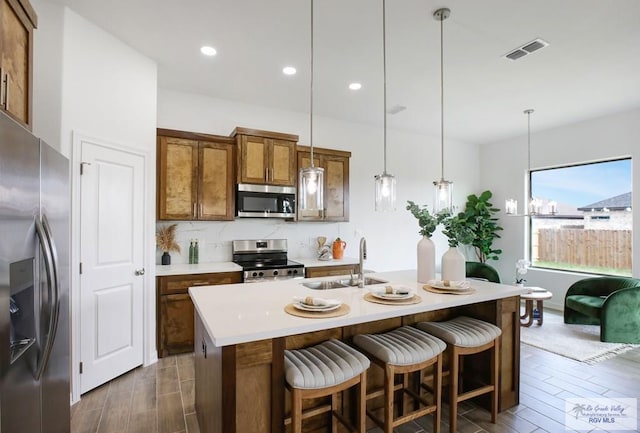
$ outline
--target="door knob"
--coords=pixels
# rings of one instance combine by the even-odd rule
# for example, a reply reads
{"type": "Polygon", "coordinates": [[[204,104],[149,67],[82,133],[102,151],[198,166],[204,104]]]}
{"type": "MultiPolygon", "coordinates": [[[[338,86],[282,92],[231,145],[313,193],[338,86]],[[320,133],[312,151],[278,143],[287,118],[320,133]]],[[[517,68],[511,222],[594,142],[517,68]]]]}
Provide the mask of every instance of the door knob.
{"type": "Polygon", "coordinates": [[[145,270],[144,268],[140,268],[135,270],[135,274],[136,276],[140,276],[145,274],[145,270]]]}

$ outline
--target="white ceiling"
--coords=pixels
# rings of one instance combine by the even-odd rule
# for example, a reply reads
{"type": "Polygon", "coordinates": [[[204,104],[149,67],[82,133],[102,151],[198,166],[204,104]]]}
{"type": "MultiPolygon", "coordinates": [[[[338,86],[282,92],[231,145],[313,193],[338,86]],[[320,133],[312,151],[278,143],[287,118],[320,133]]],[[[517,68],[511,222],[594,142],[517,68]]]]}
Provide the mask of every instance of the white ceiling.
{"type": "MultiPolygon", "coordinates": [[[[640,107],[640,0],[445,0],[388,0],[387,5],[387,109],[400,104],[408,109],[388,117],[388,127],[440,136],[440,23],[432,18],[434,10],[449,6],[452,16],[444,22],[444,103],[445,137],[475,143],[483,143],[526,134],[525,108],[536,108],[531,121],[533,131],[640,107]],[[505,60],[502,55],[536,38],[543,38],[550,46],[516,61],[505,60]]],[[[310,0],[48,0],[66,5],[157,62],[159,87],[301,112],[309,113],[310,27],[310,0]],[[216,47],[218,55],[207,59],[198,50],[205,43],[216,47]],[[299,70],[297,76],[287,77],[280,72],[283,66],[291,64],[299,70]]],[[[316,0],[314,32],[314,114],[378,125],[383,123],[382,0],[316,0]],[[360,81],[364,87],[356,93],[346,88],[350,81],[360,81]]]]}

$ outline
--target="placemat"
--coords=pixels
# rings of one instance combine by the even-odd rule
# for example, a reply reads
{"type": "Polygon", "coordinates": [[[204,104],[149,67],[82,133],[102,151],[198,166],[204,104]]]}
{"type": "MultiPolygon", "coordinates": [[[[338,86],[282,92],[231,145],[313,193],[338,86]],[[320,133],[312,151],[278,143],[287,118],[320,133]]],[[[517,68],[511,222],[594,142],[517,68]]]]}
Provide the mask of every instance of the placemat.
{"type": "Polygon", "coordinates": [[[464,295],[473,293],[477,290],[473,288],[471,288],[463,290],[452,290],[440,289],[432,287],[428,285],[423,285],[423,289],[430,292],[441,294],[447,294],[464,295]]]}
{"type": "Polygon", "coordinates": [[[365,300],[369,302],[387,305],[407,305],[420,303],[423,299],[421,297],[415,294],[412,298],[399,300],[385,300],[374,296],[370,293],[366,293],[363,298],[365,300]]]}
{"type": "Polygon", "coordinates": [[[284,311],[289,314],[294,316],[306,318],[329,318],[342,316],[347,314],[350,312],[350,308],[347,304],[343,304],[338,308],[334,310],[327,312],[322,312],[320,311],[316,312],[300,310],[294,307],[292,303],[285,306],[284,311]]]}

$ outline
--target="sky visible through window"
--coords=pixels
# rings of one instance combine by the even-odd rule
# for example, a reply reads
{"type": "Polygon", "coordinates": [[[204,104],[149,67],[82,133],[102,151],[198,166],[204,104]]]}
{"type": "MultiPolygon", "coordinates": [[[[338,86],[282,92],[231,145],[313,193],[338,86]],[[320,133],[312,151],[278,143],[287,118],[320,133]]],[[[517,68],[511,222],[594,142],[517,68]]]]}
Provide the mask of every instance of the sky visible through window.
{"type": "Polygon", "coordinates": [[[556,201],[563,204],[578,207],[584,206],[619,195],[631,192],[632,186],[631,159],[618,160],[535,171],[531,173],[532,197],[556,201]]]}

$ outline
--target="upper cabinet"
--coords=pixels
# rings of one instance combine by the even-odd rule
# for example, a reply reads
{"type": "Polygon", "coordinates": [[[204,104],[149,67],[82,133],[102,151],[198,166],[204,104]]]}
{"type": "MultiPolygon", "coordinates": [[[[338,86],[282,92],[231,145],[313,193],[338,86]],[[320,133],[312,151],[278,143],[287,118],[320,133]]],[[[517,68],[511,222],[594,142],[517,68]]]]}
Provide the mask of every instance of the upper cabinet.
{"type": "Polygon", "coordinates": [[[238,171],[237,175],[238,183],[278,185],[285,186],[296,186],[296,144],[299,136],[288,134],[237,127],[230,135],[236,139],[238,152],[237,159],[237,165],[238,171]]]}
{"type": "Polygon", "coordinates": [[[158,129],[157,148],[157,220],[233,220],[235,208],[234,184],[235,180],[234,164],[235,160],[235,146],[233,138],[162,129],[158,129]]]}
{"type": "Polygon", "coordinates": [[[29,129],[32,129],[32,103],[33,32],[37,25],[37,17],[28,0],[0,0],[0,109],[29,129]]]}
{"type": "MultiPolygon", "coordinates": [[[[305,211],[307,212],[298,211],[298,221],[349,221],[349,164],[351,153],[344,151],[334,150],[314,147],[314,166],[320,167],[324,168],[324,203],[325,209],[322,211],[305,211]]],[[[310,148],[306,146],[298,146],[297,159],[299,169],[310,166],[310,148]]]]}

